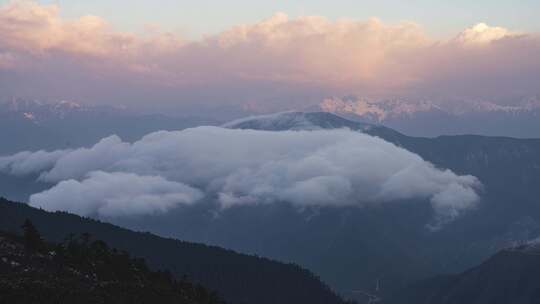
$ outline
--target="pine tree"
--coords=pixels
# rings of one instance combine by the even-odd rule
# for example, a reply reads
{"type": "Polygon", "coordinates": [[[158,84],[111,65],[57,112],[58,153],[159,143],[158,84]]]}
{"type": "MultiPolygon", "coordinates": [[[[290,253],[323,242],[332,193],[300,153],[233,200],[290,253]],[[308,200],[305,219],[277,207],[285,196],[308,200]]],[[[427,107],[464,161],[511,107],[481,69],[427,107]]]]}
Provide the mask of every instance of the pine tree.
{"type": "Polygon", "coordinates": [[[27,252],[31,253],[35,253],[40,251],[43,247],[44,242],[38,230],[29,219],[26,219],[24,223],[21,227],[23,230],[23,235],[25,243],[25,248],[27,252]]]}

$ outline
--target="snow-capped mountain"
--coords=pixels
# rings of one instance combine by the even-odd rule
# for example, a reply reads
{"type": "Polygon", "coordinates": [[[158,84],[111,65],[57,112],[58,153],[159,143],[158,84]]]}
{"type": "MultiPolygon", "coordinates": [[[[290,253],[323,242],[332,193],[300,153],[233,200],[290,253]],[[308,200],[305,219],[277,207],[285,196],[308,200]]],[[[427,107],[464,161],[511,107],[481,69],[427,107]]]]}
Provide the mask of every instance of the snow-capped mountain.
{"type": "Polygon", "coordinates": [[[462,98],[437,102],[428,100],[414,101],[396,99],[390,100],[369,100],[356,97],[334,98],[327,98],[319,104],[320,110],[341,115],[348,118],[365,122],[382,124],[409,135],[420,136],[431,136],[465,134],[474,134],[496,136],[525,137],[540,137],[540,95],[522,99],[513,105],[503,105],[484,100],[462,98]]]}
{"type": "Polygon", "coordinates": [[[226,128],[237,129],[247,129],[273,131],[284,131],[291,130],[293,131],[304,130],[339,129],[346,128],[352,130],[383,138],[398,144],[403,141],[404,135],[394,130],[381,125],[349,120],[332,113],[324,112],[283,112],[274,114],[253,116],[237,120],[221,125],[226,128]]]}
{"type": "Polygon", "coordinates": [[[8,113],[17,117],[25,119],[37,124],[58,119],[65,119],[70,116],[81,114],[114,113],[119,115],[124,109],[117,107],[95,106],[86,106],[76,102],[64,100],[51,102],[46,102],[39,100],[13,98],[13,99],[0,105],[0,113],[8,113]]]}
{"type": "Polygon", "coordinates": [[[369,120],[381,122],[392,117],[396,117],[404,115],[410,115],[419,112],[426,112],[436,110],[443,110],[436,105],[430,102],[419,102],[415,103],[405,102],[398,100],[386,100],[377,102],[349,97],[350,98],[329,98],[324,100],[320,105],[322,111],[341,114],[353,114],[365,118],[369,120]]]}
{"type": "MultiPolygon", "coordinates": [[[[422,214],[418,205],[413,204],[401,211],[397,211],[391,219],[387,217],[368,220],[362,215],[349,210],[335,217],[319,220],[317,226],[329,223],[329,227],[322,230],[326,232],[335,227],[338,231],[328,247],[314,247],[306,254],[312,257],[314,251],[319,253],[331,248],[325,259],[337,252],[332,260],[341,265],[338,279],[345,273],[354,279],[354,284],[362,283],[353,290],[367,290],[376,279],[385,276],[390,261],[395,262],[392,271],[413,263],[429,266],[432,275],[442,273],[458,273],[478,264],[489,256],[514,244],[527,244],[531,249],[529,240],[536,239],[540,234],[540,216],[530,210],[536,210],[540,190],[533,185],[540,183],[540,139],[521,139],[464,135],[460,136],[441,136],[437,138],[410,137],[376,124],[349,121],[331,113],[306,113],[290,112],[248,118],[229,123],[226,127],[275,131],[287,130],[341,128],[346,127],[379,137],[417,154],[437,167],[475,176],[483,183],[482,201],[476,210],[453,225],[445,227],[445,231],[422,236],[416,235],[408,240],[419,240],[425,237],[432,238],[418,247],[430,252],[415,262],[404,257],[401,252],[403,239],[408,239],[406,231],[422,231],[409,228],[418,224],[416,217],[408,216],[422,214]],[[383,236],[382,242],[397,240],[393,245],[386,243],[382,244],[377,233],[407,218],[408,222],[396,230],[383,236]],[[384,261],[388,246],[396,247],[388,260],[384,261]],[[377,263],[373,272],[359,272],[355,269],[367,269],[377,263]],[[340,252],[352,252],[357,250],[356,254],[340,256],[340,252]],[[344,242],[344,235],[351,236],[350,242],[344,242]],[[367,252],[369,259],[358,258],[367,252]],[[347,249],[335,247],[347,243],[347,249]],[[360,222],[358,231],[351,227],[360,222]],[[362,260],[370,260],[369,264],[362,265],[362,260]],[[374,248],[382,248],[379,251],[368,252],[374,248]],[[366,229],[368,234],[358,237],[366,229]]],[[[417,108],[402,104],[398,106],[376,109],[368,113],[388,111],[383,122],[393,115],[404,116],[418,116],[417,108]]],[[[257,252],[261,243],[271,246],[272,240],[262,242],[259,234],[253,246],[242,243],[240,248],[257,252]]],[[[232,230],[226,231],[220,226],[211,237],[222,240],[235,234],[232,230]]],[[[424,106],[427,112],[446,111],[426,102],[424,106]]],[[[318,230],[316,226],[300,229],[294,226],[296,230],[306,234],[318,230]]],[[[391,273],[384,280],[383,291],[391,287],[391,273]]],[[[281,246],[276,249],[265,248],[266,252],[284,253],[281,246]]],[[[315,266],[316,270],[325,275],[328,269],[319,269],[315,266]]],[[[327,240],[318,239],[317,244],[324,244],[327,240]]],[[[415,248],[415,257],[422,256],[415,248]]],[[[296,219],[291,221],[295,225],[301,221],[296,219]]],[[[281,212],[280,223],[285,223],[281,212]]],[[[328,215],[328,209],[319,214],[328,215]]],[[[311,221],[304,221],[308,225],[315,222],[311,221]]],[[[220,245],[232,245],[225,242],[220,245]]],[[[345,294],[351,289],[344,289],[345,294]]],[[[271,222],[278,221],[274,217],[271,222]]]]}
{"type": "Polygon", "coordinates": [[[44,102],[37,100],[14,99],[5,103],[0,103],[0,138],[3,142],[0,146],[0,155],[26,150],[38,150],[43,149],[48,150],[78,147],[89,145],[104,137],[114,134],[118,135],[125,140],[133,141],[151,132],[161,130],[174,130],[206,124],[211,124],[215,122],[196,117],[188,116],[176,117],[161,115],[141,114],[131,110],[123,108],[106,106],[89,106],[70,101],[44,102]]]}
{"type": "Polygon", "coordinates": [[[283,112],[273,114],[254,116],[249,117],[232,121],[223,125],[223,127],[235,129],[249,129],[275,131],[294,130],[317,130],[324,129],[347,128],[362,131],[367,131],[377,127],[371,124],[351,121],[340,117],[330,113],[322,112],[283,112]]]}

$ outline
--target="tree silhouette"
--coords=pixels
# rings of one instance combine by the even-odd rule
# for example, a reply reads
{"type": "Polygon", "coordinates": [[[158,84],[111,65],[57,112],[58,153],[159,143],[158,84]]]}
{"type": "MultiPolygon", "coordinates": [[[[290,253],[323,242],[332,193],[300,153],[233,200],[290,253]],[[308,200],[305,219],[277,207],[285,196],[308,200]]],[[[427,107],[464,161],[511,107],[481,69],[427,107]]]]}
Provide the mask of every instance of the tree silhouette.
{"type": "Polygon", "coordinates": [[[44,242],[38,230],[29,219],[26,219],[24,223],[21,227],[23,230],[24,243],[26,251],[30,253],[34,253],[38,252],[43,248],[44,242]]]}
{"type": "MultiPolygon", "coordinates": [[[[151,234],[134,232],[111,225],[61,212],[51,213],[0,199],[0,230],[20,232],[20,224],[28,218],[34,223],[40,223],[39,231],[45,240],[62,240],[66,233],[72,233],[60,243],[43,243],[39,252],[49,252],[53,255],[42,257],[31,254],[30,258],[39,261],[52,261],[46,267],[52,271],[52,278],[60,278],[57,274],[67,271],[68,279],[73,280],[73,268],[83,275],[88,275],[90,279],[84,278],[83,282],[108,282],[107,293],[112,295],[125,290],[127,295],[133,296],[136,300],[122,303],[144,303],[138,296],[148,293],[150,298],[146,303],[161,303],[153,293],[160,290],[172,279],[180,286],[176,288],[187,299],[198,299],[198,301],[179,302],[203,304],[222,298],[232,303],[284,304],[297,303],[324,304],[342,304],[346,303],[316,276],[312,273],[293,264],[285,264],[259,257],[241,254],[221,248],[158,237],[151,234]],[[154,270],[171,270],[168,280],[154,270]],[[123,251],[129,252],[134,258],[127,259],[123,251]],[[197,285],[203,285],[208,291],[198,290],[197,285]],[[157,287],[151,291],[140,286],[157,287]],[[214,290],[220,293],[218,297],[209,290],[214,290]],[[148,264],[143,266],[141,258],[145,259],[148,264]],[[82,236],[86,232],[91,234],[82,236]]],[[[76,290],[65,284],[52,285],[56,281],[52,280],[50,285],[59,286],[71,294],[76,290]]],[[[52,303],[85,303],[75,300],[70,302],[63,299],[52,303]]],[[[44,303],[42,297],[31,303],[44,303]]],[[[86,285],[81,290],[91,291],[86,285]]],[[[15,301],[5,302],[1,303],[21,303],[15,301]]],[[[25,287],[22,294],[30,289],[25,287]]],[[[29,237],[36,240],[40,238],[29,237]]]]}

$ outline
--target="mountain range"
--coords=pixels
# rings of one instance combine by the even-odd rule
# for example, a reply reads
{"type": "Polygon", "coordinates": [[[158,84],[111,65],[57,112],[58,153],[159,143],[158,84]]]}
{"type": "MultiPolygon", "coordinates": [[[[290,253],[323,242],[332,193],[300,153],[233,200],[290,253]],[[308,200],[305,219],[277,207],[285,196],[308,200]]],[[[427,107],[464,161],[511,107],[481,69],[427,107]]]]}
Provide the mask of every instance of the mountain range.
{"type": "MultiPolygon", "coordinates": [[[[306,231],[313,231],[322,246],[314,247],[303,255],[292,253],[287,256],[276,248],[266,248],[258,252],[270,252],[283,258],[304,261],[304,265],[318,272],[335,286],[348,286],[350,292],[356,289],[352,282],[363,282],[357,289],[373,291],[377,283],[379,290],[396,288],[401,284],[391,280],[401,276],[403,282],[429,274],[452,273],[471,267],[499,249],[504,248],[515,242],[537,237],[540,232],[540,223],[538,199],[540,192],[533,186],[540,183],[540,140],[467,135],[424,138],[407,136],[384,126],[353,122],[329,113],[310,113],[290,112],[281,114],[242,120],[228,124],[227,127],[272,130],[349,128],[382,138],[417,154],[441,168],[447,168],[460,174],[471,174],[479,178],[483,184],[482,202],[476,210],[435,233],[427,232],[424,225],[430,216],[424,204],[416,204],[414,208],[394,206],[388,207],[383,211],[376,208],[329,210],[321,210],[303,225],[306,231]],[[313,252],[319,253],[319,260],[314,261],[313,252]],[[334,232],[325,239],[321,237],[329,231],[334,232]],[[363,270],[363,274],[358,274],[359,269],[363,270]],[[329,264],[340,269],[330,268],[329,264]],[[403,278],[404,273],[411,277],[403,278]]],[[[254,244],[242,250],[257,250],[254,244]]],[[[221,240],[219,244],[226,245],[232,242],[221,240]]]]}
{"type": "Polygon", "coordinates": [[[18,152],[25,150],[35,150],[44,149],[49,150],[71,148],[91,145],[102,138],[114,134],[118,135],[126,140],[133,141],[151,132],[159,130],[177,130],[204,124],[218,124],[214,119],[197,117],[186,115],[170,116],[159,114],[143,114],[121,107],[99,106],[90,106],[71,101],[62,101],[46,102],[38,100],[20,99],[14,99],[0,105],[0,136],[5,144],[0,147],[0,155],[18,152]]]}
{"type": "MultiPolygon", "coordinates": [[[[540,139],[522,139],[473,135],[445,136],[430,138],[409,136],[382,125],[354,121],[326,112],[287,112],[270,115],[251,117],[224,124],[226,128],[263,130],[275,132],[310,130],[328,130],[345,128],[377,137],[414,153],[442,169],[449,169],[458,174],[469,174],[477,177],[483,184],[480,203],[476,208],[435,231],[426,226],[432,220],[433,212],[428,200],[420,199],[407,199],[397,204],[376,205],[359,208],[351,206],[305,208],[301,210],[287,203],[245,205],[226,209],[216,214],[214,206],[211,202],[177,208],[164,215],[150,215],[134,218],[121,218],[107,219],[118,225],[140,231],[150,231],[159,235],[220,246],[238,251],[298,264],[311,270],[341,294],[367,303],[375,298],[386,299],[413,282],[437,275],[459,273],[477,265],[498,251],[515,243],[535,238],[540,235],[540,190],[536,185],[540,184],[540,139]]],[[[35,177],[14,177],[2,175],[1,194],[20,190],[19,197],[26,200],[30,194],[42,191],[51,187],[35,182],[35,177]]]]}
{"type": "MultiPolygon", "coordinates": [[[[177,130],[204,125],[218,125],[235,117],[252,114],[259,115],[256,111],[245,110],[229,113],[197,116],[191,111],[184,113],[180,110],[164,114],[145,114],[125,107],[93,106],[65,100],[47,101],[19,98],[15,98],[0,104],[0,136],[7,144],[0,146],[0,154],[8,154],[26,150],[75,148],[90,145],[107,136],[115,134],[128,141],[134,141],[151,132],[162,130],[177,130]]],[[[336,114],[356,122],[362,122],[372,125],[383,125],[410,136],[423,137],[435,137],[443,135],[466,135],[505,136],[519,138],[540,138],[540,97],[534,96],[520,99],[512,105],[501,105],[490,101],[463,98],[442,101],[391,99],[374,100],[351,96],[341,98],[327,98],[317,106],[309,109],[336,114]]]]}
{"type": "Polygon", "coordinates": [[[450,100],[434,101],[422,99],[418,100],[390,99],[375,100],[362,98],[354,96],[339,98],[328,98],[319,104],[318,109],[322,111],[338,114],[353,120],[384,125],[408,135],[415,136],[434,137],[442,135],[457,135],[470,134],[492,136],[505,136],[523,138],[540,138],[540,96],[533,96],[519,99],[511,105],[503,105],[486,100],[469,98],[455,98],[450,100]]]}
{"type": "Polygon", "coordinates": [[[435,277],[417,282],[394,295],[387,303],[404,304],[460,304],[464,303],[485,304],[528,303],[540,303],[540,285],[537,280],[540,273],[540,251],[537,244],[523,244],[519,246],[510,247],[500,251],[479,265],[459,274],[435,277]]]}

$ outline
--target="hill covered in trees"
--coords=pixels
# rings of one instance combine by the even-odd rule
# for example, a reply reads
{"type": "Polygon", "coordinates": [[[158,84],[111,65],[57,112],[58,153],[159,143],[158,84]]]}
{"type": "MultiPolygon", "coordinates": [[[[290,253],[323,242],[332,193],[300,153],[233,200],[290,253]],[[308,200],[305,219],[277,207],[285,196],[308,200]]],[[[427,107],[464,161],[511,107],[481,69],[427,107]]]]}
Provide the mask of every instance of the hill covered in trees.
{"type": "Polygon", "coordinates": [[[523,245],[519,247],[502,250],[481,264],[457,275],[450,275],[440,276],[418,282],[396,294],[386,303],[391,304],[461,304],[465,303],[484,304],[531,304],[540,303],[540,249],[537,245],[523,245]]]}
{"type": "Polygon", "coordinates": [[[61,243],[70,234],[81,235],[88,233],[98,240],[102,240],[111,246],[139,258],[144,258],[151,270],[169,270],[175,279],[181,279],[185,277],[196,284],[200,284],[210,290],[214,290],[229,303],[288,304],[286,303],[338,304],[346,303],[311,272],[292,264],[286,264],[255,256],[245,255],[215,247],[158,237],[149,233],[139,233],[101,222],[61,212],[51,213],[36,209],[23,204],[0,199],[0,230],[19,235],[21,231],[21,223],[28,219],[35,225],[47,241],[61,243]]]}
{"type": "Polygon", "coordinates": [[[51,243],[43,241],[39,233],[30,221],[24,223],[24,237],[0,232],[0,303],[41,303],[45,304],[68,303],[94,304],[107,303],[126,303],[217,304],[224,303],[213,293],[199,285],[193,284],[185,280],[177,281],[168,272],[152,271],[148,268],[144,260],[132,258],[126,253],[109,248],[105,242],[93,239],[88,233],[78,237],[70,236],[60,243],[51,243]]]}

